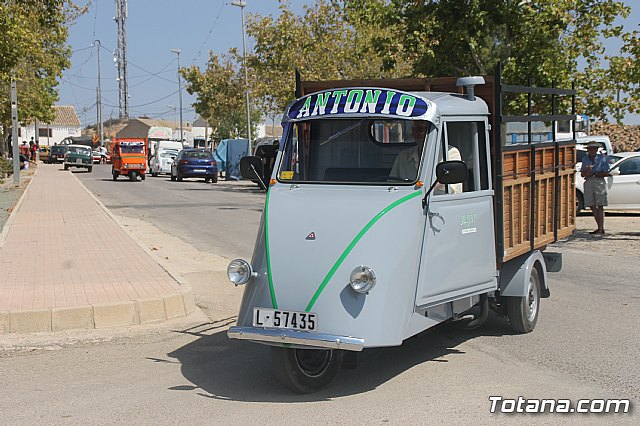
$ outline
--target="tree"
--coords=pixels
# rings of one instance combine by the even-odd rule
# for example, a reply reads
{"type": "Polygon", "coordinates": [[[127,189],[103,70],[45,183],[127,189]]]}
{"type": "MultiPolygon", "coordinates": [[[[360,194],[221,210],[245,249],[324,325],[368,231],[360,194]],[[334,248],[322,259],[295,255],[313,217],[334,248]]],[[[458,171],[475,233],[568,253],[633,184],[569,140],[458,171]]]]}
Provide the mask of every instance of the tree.
{"type": "MultiPolygon", "coordinates": [[[[632,110],[638,99],[631,72],[636,62],[637,50],[633,50],[635,38],[613,22],[618,16],[628,16],[629,7],[619,0],[447,0],[420,2],[413,0],[353,0],[344,2],[350,14],[374,23],[383,16],[382,28],[393,28],[392,35],[385,31],[376,37],[375,44],[379,52],[389,51],[402,53],[414,58],[413,73],[417,76],[454,76],[491,74],[499,60],[503,63],[505,80],[515,84],[526,84],[530,80],[537,86],[549,86],[555,81],[558,87],[568,87],[574,79],[580,94],[579,112],[602,118],[617,111],[632,110]],[[626,56],[604,56],[603,39],[622,37],[626,42],[626,56]],[[617,103],[614,96],[619,90],[630,94],[623,102],[617,103]],[[377,10],[377,18],[362,12],[364,10],[377,10]]],[[[392,60],[387,66],[395,66],[392,60]]]]}
{"type": "MultiPolygon", "coordinates": [[[[258,99],[265,114],[271,116],[282,113],[286,107],[295,97],[295,69],[299,70],[303,79],[310,80],[369,78],[390,78],[408,76],[411,71],[410,62],[401,57],[396,60],[393,68],[384,66],[385,57],[377,52],[372,43],[380,28],[370,21],[350,17],[339,2],[329,2],[320,0],[313,6],[305,6],[303,16],[298,18],[291,10],[287,1],[280,1],[280,14],[276,20],[271,16],[249,15],[246,33],[255,40],[252,53],[248,55],[248,66],[252,75],[251,81],[253,97],[258,99]]],[[[377,17],[372,11],[371,18],[377,17]]]]}
{"type": "Polygon", "coordinates": [[[69,59],[71,52],[66,42],[68,34],[68,24],[85,10],[67,0],[4,0],[0,5],[0,56],[2,60],[0,64],[0,125],[2,129],[0,144],[0,155],[6,152],[7,133],[11,125],[10,94],[10,82],[12,78],[16,80],[18,92],[19,118],[22,125],[31,122],[35,119],[45,122],[53,119],[52,107],[58,98],[57,87],[57,78],[62,75],[62,71],[70,65],[69,59]]]}
{"type": "MultiPolygon", "coordinates": [[[[186,82],[186,89],[189,94],[197,94],[197,98],[194,104],[195,111],[213,127],[213,137],[220,139],[240,137],[247,137],[246,128],[246,109],[244,75],[238,64],[237,53],[233,48],[227,56],[210,53],[207,69],[203,72],[196,66],[181,69],[180,72],[186,82]]],[[[257,108],[253,107],[251,113],[252,123],[256,124],[260,116],[257,108]]]]}

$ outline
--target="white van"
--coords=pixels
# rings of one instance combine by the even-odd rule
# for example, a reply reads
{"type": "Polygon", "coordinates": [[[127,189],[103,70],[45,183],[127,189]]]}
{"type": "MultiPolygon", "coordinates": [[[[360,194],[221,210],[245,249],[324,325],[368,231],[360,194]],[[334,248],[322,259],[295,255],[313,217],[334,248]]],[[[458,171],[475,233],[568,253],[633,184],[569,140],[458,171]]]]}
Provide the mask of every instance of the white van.
{"type": "Polygon", "coordinates": [[[153,177],[157,177],[160,173],[171,174],[171,165],[177,156],[179,151],[183,149],[182,142],[174,141],[162,140],[164,141],[158,141],[156,147],[154,154],[151,158],[149,163],[150,171],[153,177]]]}

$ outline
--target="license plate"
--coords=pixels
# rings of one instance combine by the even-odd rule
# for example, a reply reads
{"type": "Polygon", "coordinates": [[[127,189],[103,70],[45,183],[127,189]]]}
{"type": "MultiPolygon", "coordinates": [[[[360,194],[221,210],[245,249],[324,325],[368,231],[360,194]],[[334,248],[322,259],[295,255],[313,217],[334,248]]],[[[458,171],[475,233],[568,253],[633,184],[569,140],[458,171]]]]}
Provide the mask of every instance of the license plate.
{"type": "Polygon", "coordinates": [[[309,331],[317,331],[317,314],[306,312],[299,312],[278,310],[263,308],[254,308],[253,325],[259,327],[290,329],[309,331]]]}
{"type": "Polygon", "coordinates": [[[203,173],[206,171],[203,169],[194,169],[194,172],[199,173],[203,173]]]}
{"type": "Polygon", "coordinates": [[[77,158],[79,159],[76,159],[76,163],[81,164],[82,163],[82,159],[81,158],[77,158]]]}

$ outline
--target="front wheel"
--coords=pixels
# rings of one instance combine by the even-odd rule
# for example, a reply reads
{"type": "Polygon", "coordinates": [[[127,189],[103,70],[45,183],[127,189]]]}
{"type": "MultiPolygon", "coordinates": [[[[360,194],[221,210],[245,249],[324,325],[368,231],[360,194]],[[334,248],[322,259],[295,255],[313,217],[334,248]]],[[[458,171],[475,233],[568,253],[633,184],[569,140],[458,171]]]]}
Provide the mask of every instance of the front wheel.
{"type": "Polygon", "coordinates": [[[336,376],[342,364],[343,358],[343,354],[342,350],[306,349],[272,347],[272,363],[275,375],[280,382],[291,390],[298,393],[313,393],[327,386],[336,376]]]}
{"type": "Polygon", "coordinates": [[[69,166],[65,164],[64,166],[64,170],[68,170],[69,168],[69,166]]]}
{"type": "Polygon", "coordinates": [[[523,297],[507,297],[507,313],[512,329],[516,332],[522,334],[531,332],[535,328],[538,317],[540,302],[540,277],[537,268],[534,267],[531,274],[527,288],[527,294],[523,297]]]}
{"type": "Polygon", "coordinates": [[[145,174],[140,174],[140,178],[143,182],[145,180],[146,176],[145,174]]]}
{"type": "Polygon", "coordinates": [[[136,181],[137,179],[137,173],[135,172],[129,172],[129,180],[132,181],[136,181]]]}
{"type": "Polygon", "coordinates": [[[90,174],[92,171],[92,167],[87,167],[87,170],[90,174]]]}

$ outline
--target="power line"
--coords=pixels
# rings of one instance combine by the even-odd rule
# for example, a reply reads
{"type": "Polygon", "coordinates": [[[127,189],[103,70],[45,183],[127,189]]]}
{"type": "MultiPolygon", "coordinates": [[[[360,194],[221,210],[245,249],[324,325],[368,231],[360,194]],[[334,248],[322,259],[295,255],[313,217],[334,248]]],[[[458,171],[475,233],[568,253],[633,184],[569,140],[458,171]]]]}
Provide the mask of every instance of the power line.
{"type": "Polygon", "coordinates": [[[225,1],[226,0],[222,0],[221,6],[217,15],[204,41],[200,47],[193,60],[191,61],[195,63],[196,61],[200,57],[202,50],[205,46],[208,41],[209,37],[211,36],[212,32],[216,25],[223,9],[226,4],[225,1]]]}

